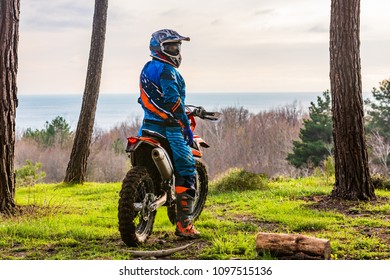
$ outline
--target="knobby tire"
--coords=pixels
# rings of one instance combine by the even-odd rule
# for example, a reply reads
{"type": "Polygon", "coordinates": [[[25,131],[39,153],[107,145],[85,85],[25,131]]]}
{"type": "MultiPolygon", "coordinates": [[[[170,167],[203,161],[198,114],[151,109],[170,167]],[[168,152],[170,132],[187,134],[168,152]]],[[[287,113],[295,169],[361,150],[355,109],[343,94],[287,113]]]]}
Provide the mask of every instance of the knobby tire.
{"type": "Polygon", "coordinates": [[[133,167],[126,175],[122,183],[122,190],[121,188],[118,209],[118,218],[120,235],[124,243],[128,246],[136,246],[146,241],[146,240],[152,232],[156,211],[151,212],[145,218],[140,211],[135,211],[134,203],[142,203],[146,193],[153,193],[154,189],[153,182],[145,167],[139,166],[137,167],[133,167]]]}

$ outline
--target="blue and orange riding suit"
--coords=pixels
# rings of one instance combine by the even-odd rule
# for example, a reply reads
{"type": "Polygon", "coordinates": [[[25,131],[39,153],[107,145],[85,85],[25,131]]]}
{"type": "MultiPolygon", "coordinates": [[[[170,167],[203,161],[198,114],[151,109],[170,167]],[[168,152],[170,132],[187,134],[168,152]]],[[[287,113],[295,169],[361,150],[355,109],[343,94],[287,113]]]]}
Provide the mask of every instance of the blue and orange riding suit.
{"type": "Polygon", "coordinates": [[[144,111],[144,118],[139,133],[141,135],[146,132],[157,133],[168,140],[172,153],[174,169],[175,169],[175,186],[177,201],[176,207],[177,211],[176,235],[186,237],[194,238],[198,237],[200,233],[194,228],[192,221],[192,216],[195,193],[195,185],[196,175],[195,162],[189,145],[193,140],[193,136],[185,108],[185,99],[186,95],[184,79],[177,70],[181,62],[180,45],[183,40],[189,41],[189,37],[183,37],[173,30],[165,29],[153,33],[150,42],[150,47],[152,60],[146,63],[140,75],[140,94],[139,101],[144,111]]]}

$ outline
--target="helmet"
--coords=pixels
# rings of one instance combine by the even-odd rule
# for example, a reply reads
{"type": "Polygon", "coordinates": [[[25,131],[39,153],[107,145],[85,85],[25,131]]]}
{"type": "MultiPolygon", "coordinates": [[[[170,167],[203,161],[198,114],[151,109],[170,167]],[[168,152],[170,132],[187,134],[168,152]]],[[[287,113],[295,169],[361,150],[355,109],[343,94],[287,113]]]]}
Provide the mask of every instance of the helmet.
{"type": "Polygon", "coordinates": [[[190,37],[184,37],[180,35],[175,31],[170,29],[163,29],[153,33],[150,42],[150,46],[151,56],[158,59],[168,63],[175,67],[179,67],[181,62],[181,56],[180,52],[181,46],[181,40],[190,41],[190,37]]]}

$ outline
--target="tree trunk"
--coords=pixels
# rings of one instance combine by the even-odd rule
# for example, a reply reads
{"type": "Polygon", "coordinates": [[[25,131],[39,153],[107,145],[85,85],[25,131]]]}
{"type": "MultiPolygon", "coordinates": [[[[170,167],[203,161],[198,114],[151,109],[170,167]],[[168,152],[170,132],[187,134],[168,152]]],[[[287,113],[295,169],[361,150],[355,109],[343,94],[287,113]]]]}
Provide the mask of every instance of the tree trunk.
{"type": "Polygon", "coordinates": [[[16,83],[18,63],[18,58],[17,54],[19,35],[19,24],[20,0],[0,0],[0,84],[0,94],[1,98],[0,103],[0,213],[12,214],[15,204],[14,200],[15,188],[14,156],[15,142],[15,122],[17,102],[17,88],[16,83]]]}
{"type": "Polygon", "coordinates": [[[87,164],[92,136],[95,116],[99,92],[102,68],[104,49],[108,4],[108,0],[95,0],[95,8],[93,22],[93,28],[92,35],[85,89],[83,97],[83,101],[72,150],[64,181],[72,183],[84,183],[86,176],[87,164]]]}
{"type": "Polygon", "coordinates": [[[336,176],[336,183],[331,195],[338,198],[356,200],[356,199],[367,200],[375,199],[374,190],[370,176],[365,138],[364,118],[361,73],[360,48],[360,0],[332,0],[330,30],[330,77],[332,98],[333,128],[334,149],[336,176]]]}

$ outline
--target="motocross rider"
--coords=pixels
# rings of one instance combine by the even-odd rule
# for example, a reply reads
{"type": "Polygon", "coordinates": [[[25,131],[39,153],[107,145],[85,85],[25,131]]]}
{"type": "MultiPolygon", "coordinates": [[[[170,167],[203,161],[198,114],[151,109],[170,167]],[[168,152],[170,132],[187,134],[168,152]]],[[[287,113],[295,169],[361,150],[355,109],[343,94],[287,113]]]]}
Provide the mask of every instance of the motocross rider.
{"type": "Polygon", "coordinates": [[[186,114],[185,105],[185,83],[183,78],[177,70],[181,63],[182,58],[180,53],[182,41],[190,41],[190,38],[179,35],[176,31],[168,29],[163,29],[153,33],[150,40],[150,48],[152,60],[146,63],[140,75],[140,96],[138,100],[144,111],[144,119],[139,132],[140,137],[145,132],[163,135],[168,140],[172,153],[175,172],[175,183],[177,218],[175,235],[188,238],[198,238],[201,233],[195,229],[192,220],[192,216],[195,192],[195,183],[196,177],[195,162],[189,145],[193,142],[193,134],[186,114]]]}

